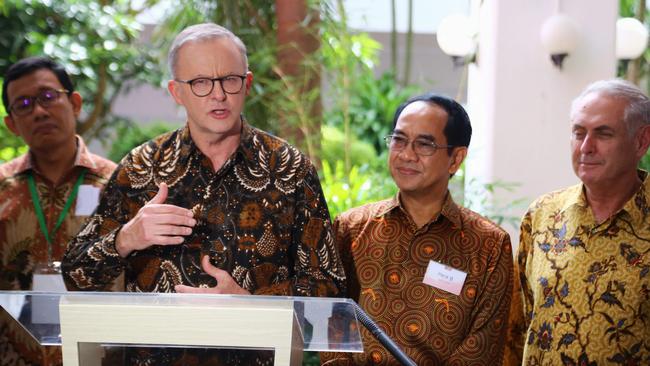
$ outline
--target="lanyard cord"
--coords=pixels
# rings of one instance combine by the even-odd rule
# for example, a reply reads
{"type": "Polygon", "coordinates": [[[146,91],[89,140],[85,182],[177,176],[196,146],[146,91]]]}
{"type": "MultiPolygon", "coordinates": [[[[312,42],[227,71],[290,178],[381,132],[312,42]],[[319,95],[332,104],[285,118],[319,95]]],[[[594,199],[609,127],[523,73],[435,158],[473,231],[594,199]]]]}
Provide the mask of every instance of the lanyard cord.
{"type": "MultiPolygon", "coordinates": [[[[39,224],[41,230],[48,244],[48,264],[52,257],[52,239],[50,236],[43,211],[39,198],[33,174],[31,171],[28,175],[28,184],[33,204],[39,224]]],[[[52,231],[52,237],[61,225],[78,193],[79,187],[83,181],[87,169],[83,169],[75,183],[70,194],[67,199],[63,209],[60,214],[55,226],[52,231]]]]}

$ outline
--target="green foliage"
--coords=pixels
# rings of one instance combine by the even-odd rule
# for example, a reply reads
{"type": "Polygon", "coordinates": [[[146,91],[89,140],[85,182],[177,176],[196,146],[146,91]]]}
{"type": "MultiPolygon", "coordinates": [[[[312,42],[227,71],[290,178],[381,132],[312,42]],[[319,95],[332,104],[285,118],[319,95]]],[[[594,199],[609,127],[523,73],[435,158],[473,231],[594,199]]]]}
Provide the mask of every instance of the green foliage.
{"type": "Polygon", "coordinates": [[[174,124],[166,122],[157,122],[142,126],[126,121],[125,121],[117,127],[115,140],[108,155],[108,158],[115,162],[118,162],[134,148],[155,137],[178,128],[177,124],[174,124]]]}
{"type": "MultiPolygon", "coordinates": [[[[0,123],[0,163],[11,160],[20,155],[24,154],[28,149],[27,147],[21,138],[15,135],[8,129],[4,123],[0,123]]],[[[4,107],[0,102],[0,116],[4,117],[6,114],[4,107]]],[[[0,91],[0,100],[2,96],[1,88],[0,91]]],[[[2,79],[0,79],[0,84],[2,84],[2,79]]]]}
{"type": "Polygon", "coordinates": [[[318,366],[321,364],[320,361],[320,357],[318,352],[306,351],[303,354],[303,361],[302,366],[318,366]]]}
{"type": "Polygon", "coordinates": [[[0,13],[0,73],[4,74],[8,66],[22,58],[33,55],[47,55],[63,64],[72,77],[77,89],[84,98],[86,118],[78,124],[78,131],[87,138],[98,136],[103,138],[104,129],[118,120],[111,113],[111,106],[119,92],[126,88],[126,83],[145,82],[160,83],[160,72],[153,51],[144,44],[137,44],[141,26],[134,20],[137,13],[128,1],[107,1],[105,6],[91,0],[52,1],[48,0],[10,0],[5,2],[0,13]]]}
{"type": "MultiPolygon", "coordinates": [[[[418,92],[418,88],[414,86],[402,88],[396,83],[394,75],[388,71],[377,78],[371,71],[359,73],[354,79],[350,86],[350,94],[349,109],[351,130],[356,135],[371,143],[378,151],[384,147],[383,137],[389,134],[392,130],[393,115],[400,104],[418,92]]],[[[328,112],[326,119],[328,123],[338,126],[343,124],[341,108],[335,108],[328,112]]]]}
{"type": "Polygon", "coordinates": [[[13,159],[27,152],[28,148],[24,143],[22,139],[16,136],[8,130],[4,123],[0,125],[0,141],[3,141],[0,145],[0,163],[2,163],[13,159]]]}
{"type": "MultiPolygon", "coordinates": [[[[339,161],[344,154],[344,143],[345,137],[343,132],[337,127],[323,125],[321,129],[322,138],[321,143],[321,160],[328,162],[330,166],[335,166],[337,161],[339,161]]],[[[350,151],[352,165],[360,166],[364,164],[370,164],[370,166],[376,166],[386,162],[377,160],[377,154],[372,145],[365,141],[361,141],[354,135],[351,142],[350,151]]]]}
{"type": "Polygon", "coordinates": [[[331,217],[334,218],[339,214],[351,208],[390,197],[395,194],[397,190],[386,168],[382,169],[370,169],[368,165],[358,166],[353,166],[346,175],[343,161],[337,161],[335,166],[330,166],[327,160],[322,160],[322,166],[321,181],[331,217]]]}
{"type": "Polygon", "coordinates": [[[373,68],[378,64],[378,53],[381,47],[379,43],[373,39],[366,33],[351,33],[347,28],[344,21],[340,22],[328,18],[326,13],[325,19],[329,19],[324,26],[322,54],[325,68],[324,75],[331,83],[330,93],[335,101],[334,106],[325,113],[325,120],[328,124],[338,126],[372,144],[378,152],[383,148],[383,137],[391,132],[393,115],[399,105],[419,89],[415,86],[402,88],[397,84],[394,74],[387,72],[376,78],[373,68]]]}

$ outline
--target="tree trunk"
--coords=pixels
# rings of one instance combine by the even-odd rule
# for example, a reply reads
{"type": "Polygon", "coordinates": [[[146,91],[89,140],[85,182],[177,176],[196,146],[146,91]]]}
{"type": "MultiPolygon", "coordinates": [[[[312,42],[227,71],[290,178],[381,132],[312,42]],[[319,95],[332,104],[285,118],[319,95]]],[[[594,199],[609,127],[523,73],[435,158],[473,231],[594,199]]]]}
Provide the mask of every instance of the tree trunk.
{"type": "Polygon", "coordinates": [[[299,148],[310,156],[313,162],[319,166],[318,154],[320,143],[320,124],[322,112],[322,107],[320,97],[320,68],[313,65],[313,54],[318,51],[320,44],[318,29],[320,20],[316,5],[310,9],[306,0],[276,0],[277,34],[278,51],[277,55],[279,68],[278,74],[283,78],[283,82],[287,87],[288,97],[292,102],[293,110],[281,110],[280,114],[282,137],[292,141],[299,148]]]}

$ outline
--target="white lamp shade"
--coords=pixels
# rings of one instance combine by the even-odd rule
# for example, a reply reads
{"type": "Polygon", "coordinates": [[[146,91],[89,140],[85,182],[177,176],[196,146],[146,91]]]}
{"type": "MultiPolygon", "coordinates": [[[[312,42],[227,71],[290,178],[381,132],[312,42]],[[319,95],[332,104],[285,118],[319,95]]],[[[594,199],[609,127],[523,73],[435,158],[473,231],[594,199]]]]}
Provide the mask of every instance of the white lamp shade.
{"type": "Polygon", "coordinates": [[[553,55],[560,54],[569,54],[574,51],[577,45],[579,37],[579,33],[577,25],[571,18],[564,14],[558,14],[549,18],[543,23],[540,34],[541,41],[543,46],[549,54],[553,55]]]}
{"type": "Polygon", "coordinates": [[[619,18],[616,23],[616,57],[619,59],[635,59],[642,55],[646,48],[648,43],[648,30],[640,21],[634,18],[619,18]]]}
{"type": "Polygon", "coordinates": [[[473,54],[476,48],[476,43],[475,39],[476,31],[474,26],[467,16],[458,14],[454,14],[446,17],[439,24],[436,35],[439,46],[444,53],[450,56],[464,57],[473,54]]]}

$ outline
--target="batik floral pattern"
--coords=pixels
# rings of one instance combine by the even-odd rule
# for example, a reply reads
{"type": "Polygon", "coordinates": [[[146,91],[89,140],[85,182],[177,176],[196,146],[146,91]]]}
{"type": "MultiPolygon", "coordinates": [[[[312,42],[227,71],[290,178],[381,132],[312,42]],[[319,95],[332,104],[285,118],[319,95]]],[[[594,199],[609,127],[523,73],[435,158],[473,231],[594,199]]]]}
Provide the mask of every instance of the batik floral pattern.
{"type": "Polygon", "coordinates": [[[532,365],[650,365],[650,211],[647,204],[650,182],[646,177],[647,173],[639,171],[639,175],[644,181],[643,186],[624,206],[621,210],[602,223],[596,223],[584,197],[583,186],[579,185],[543,196],[532,204],[521,224],[521,239],[516,261],[518,276],[515,295],[521,301],[515,301],[511,316],[511,340],[508,363],[532,365]]]}

